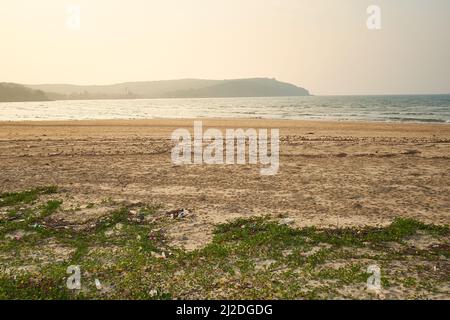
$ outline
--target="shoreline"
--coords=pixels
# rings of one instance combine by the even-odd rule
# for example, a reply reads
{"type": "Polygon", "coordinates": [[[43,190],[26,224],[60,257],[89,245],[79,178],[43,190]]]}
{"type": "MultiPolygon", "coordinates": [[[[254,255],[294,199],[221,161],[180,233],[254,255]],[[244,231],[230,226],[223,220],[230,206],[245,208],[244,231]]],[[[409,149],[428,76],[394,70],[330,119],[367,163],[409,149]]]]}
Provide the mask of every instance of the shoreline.
{"type": "Polygon", "coordinates": [[[354,124],[395,125],[403,126],[414,125],[450,125],[450,122],[438,120],[436,121],[394,121],[372,120],[349,120],[327,119],[289,119],[267,118],[223,117],[199,117],[195,118],[153,118],[139,119],[135,118],[123,119],[55,119],[44,120],[40,119],[26,120],[0,120],[0,126],[9,125],[26,125],[30,124],[37,125],[62,125],[67,124],[71,125],[80,124],[85,125],[97,122],[112,125],[118,125],[129,122],[139,122],[143,123],[148,122],[174,122],[197,121],[224,121],[253,122],[257,121],[272,122],[318,123],[333,123],[354,124]]]}
{"type": "Polygon", "coordinates": [[[312,137],[324,136],[343,137],[388,137],[397,138],[401,137],[410,138],[429,138],[438,137],[442,139],[450,139],[450,126],[442,123],[397,123],[375,122],[341,121],[297,120],[238,119],[224,118],[191,118],[189,119],[157,119],[135,120],[76,120],[54,121],[17,121],[8,122],[0,121],[0,139],[5,140],[14,137],[25,139],[39,135],[44,133],[47,139],[53,137],[57,138],[86,137],[102,137],[106,136],[127,137],[131,135],[136,135],[144,137],[165,137],[170,138],[171,132],[178,128],[193,128],[194,121],[202,121],[204,128],[217,128],[223,130],[230,128],[265,128],[270,129],[275,128],[280,129],[280,135],[300,135],[312,137]]]}

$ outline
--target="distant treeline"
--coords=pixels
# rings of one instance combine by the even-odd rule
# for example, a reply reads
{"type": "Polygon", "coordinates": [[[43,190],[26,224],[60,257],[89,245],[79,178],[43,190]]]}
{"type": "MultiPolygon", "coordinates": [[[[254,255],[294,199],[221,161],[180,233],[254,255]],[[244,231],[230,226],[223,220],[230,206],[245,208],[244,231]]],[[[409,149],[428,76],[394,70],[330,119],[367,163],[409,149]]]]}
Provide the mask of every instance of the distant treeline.
{"type": "Polygon", "coordinates": [[[0,83],[0,102],[11,102],[34,101],[48,101],[50,100],[42,90],[34,90],[23,86],[18,84],[10,83],[0,83]]]}
{"type": "Polygon", "coordinates": [[[309,95],[308,90],[288,83],[278,81],[271,78],[252,78],[248,79],[216,80],[194,79],[188,79],[157,81],[129,82],[110,85],[92,85],[86,86],[63,84],[28,85],[29,88],[44,91],[48,97],[54,100],[114,99],[129,99],[142,98],[146,99],[157,98],[212,98],[235,97],[260,97],[283,96],[302,96],[309,95]]]}
{"type": "Polygon", "coordinates": [[[47,92],[45,93],[50,99],[55,100],[92,100],[113,99],[136,99],[141,97],[132,93],[122,94],[108,94],[96,92],[91,92],[83,91],[76,93],[64,94],[52,92],[47,92]]]}
{"type": "Polygon", "coordinates": [[[0,83],[0,102],[27,101],[70,100],[118,99],[157,98],[213,98],[236,97],[263,97],[286,96],[306,96],[310,93],[305,89],[292,84],[278,81],[272,78],[251,78],[249,79],[215,80],[193,79],[120,83],[112,85],[102,85],[84,86],[61,84],[33,85],[22,85],[10,83],[0,83]]]}

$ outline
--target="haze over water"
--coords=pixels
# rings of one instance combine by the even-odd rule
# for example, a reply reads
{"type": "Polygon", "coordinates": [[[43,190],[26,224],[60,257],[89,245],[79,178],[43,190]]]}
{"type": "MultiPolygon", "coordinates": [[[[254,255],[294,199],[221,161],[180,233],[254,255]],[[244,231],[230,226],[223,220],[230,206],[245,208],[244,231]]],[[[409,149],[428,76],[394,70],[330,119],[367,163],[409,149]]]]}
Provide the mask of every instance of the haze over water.
{"type": "Polygon", "coordinates": [[[35,102],[0,103],[0,121],[45,120],[89,120],[112,119],[144,119],[167,118],[248,118],[281,119],[330,120],[405,122],[433,122],[450,123],[450,95],[407,95],[403,96],[316,96],[294,97],[239,98],[168,99],[112,100],[86,100],[35,102]]]}

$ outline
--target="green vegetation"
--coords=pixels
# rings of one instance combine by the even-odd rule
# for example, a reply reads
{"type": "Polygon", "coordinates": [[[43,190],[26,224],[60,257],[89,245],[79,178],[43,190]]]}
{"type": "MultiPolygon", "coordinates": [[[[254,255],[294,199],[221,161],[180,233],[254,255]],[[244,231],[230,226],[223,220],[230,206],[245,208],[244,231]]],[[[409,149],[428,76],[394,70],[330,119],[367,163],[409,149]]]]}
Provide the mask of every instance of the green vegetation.
{"type": "Polygon", "coordinates": [[[24,86],[18,84],[10,83],[0,83],[0,102],[9,102],[32,101],[47,101],[49,100],[43,91],[39,90],[33,90],[24,86]]]}
{"type": "Polygon", "coordinates": [[[52,194],[57,192],[57,187],[53,186],[48,187],[41,187],[30,190],[22,191],[23,192],[8,193],[0,194],[0,207],[11,206],[21,204],[27,204],[31,203],[37,199],[39,195],[52,194]]]}
{"type": "MultiPolygon", "coordinates": [[[[384,294],[389,298],[397,298],[390,290],[404,292],[402,298],[430,298],[448,295],[445,289],[449,279],[448,265],[450,232],[448,226],[434,226],[410,219],[397,219],[388,227],[325,229],[307,228],[297,229],[281,224],[270,216],[241,219],[216,226],[212,241],[202,249],[187,251],[171,246],[166,228],[175,224],[183,224],[187,218],[174,219],[165,214],[159,205],[120,204],[107,215],[92,221],[85,221],[75,224],[60,219],[64,214],[71,215],[70,211],[64,211],[63,202],[52,197],[61,197],[54,186],[0,195],[0,206],[4,213],[0,217],[0,299],[193,299],[198,298],[265,299],[378,298],[377,294],[366,291],[367,267],[373,264],[381,266],[384,294]],[[80,265],[82,290],[66,289],[67,269],[71,265],[80,265]],[[428,243],[421,247],[414,246],[416,239],[427,239],[428,243]],[[95,279],[100,279],[101,287],[96,288],[95,279]]],[[[98,204],[91,203],[83,206],[93,211],[98,204]]],[[[108,205],[115,203],[109,199],[108,205]]]]}
{"type": "Polygon", "coordinates": [[[274,79],[264,78],[253,78],[251,79],[215,80],[191,79],[156,81],[132,82],[110,85],[82,86],[58,84],[52,85],[36,85],[28,86],[32,89],[38,89],[46,92],[49,97],[53,99],[62,100],[68,99],[72,100],[85,99],[119,99],[142,98],[185,98],[240,97],[255,97],[259,96],[263,97],[282,96],[306,96],[310,95],[308,90],[289,83],[281,82],[274,79]]]}

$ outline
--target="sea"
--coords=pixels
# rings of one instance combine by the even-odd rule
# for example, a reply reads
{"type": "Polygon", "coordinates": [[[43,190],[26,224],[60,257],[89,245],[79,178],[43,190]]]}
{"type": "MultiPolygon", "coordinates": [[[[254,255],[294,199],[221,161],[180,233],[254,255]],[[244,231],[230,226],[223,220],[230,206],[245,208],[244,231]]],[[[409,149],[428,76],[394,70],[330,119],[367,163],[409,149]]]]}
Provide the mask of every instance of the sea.
{"type": "Polygon", "coordinates": [[[450,95],[381,95],[379,96],[316,96],[282,97],[228,98],[148,99],[112,100],[67,100],[61,101],[0,103],[0,121],[84,120],[115,119],[155,119],[196,118],[242,118],[325,120],[348,121],[405,122],[434,123],[450,123],[450,95]]]}

